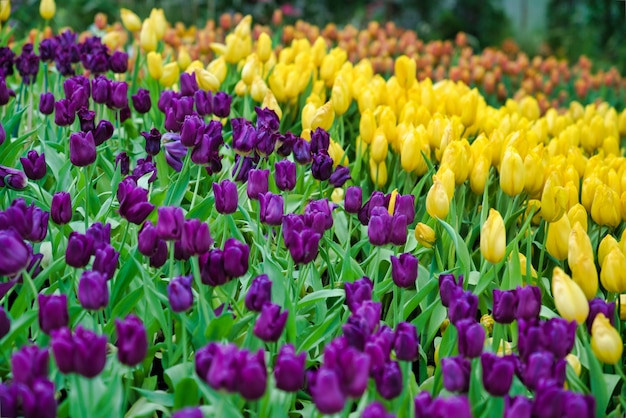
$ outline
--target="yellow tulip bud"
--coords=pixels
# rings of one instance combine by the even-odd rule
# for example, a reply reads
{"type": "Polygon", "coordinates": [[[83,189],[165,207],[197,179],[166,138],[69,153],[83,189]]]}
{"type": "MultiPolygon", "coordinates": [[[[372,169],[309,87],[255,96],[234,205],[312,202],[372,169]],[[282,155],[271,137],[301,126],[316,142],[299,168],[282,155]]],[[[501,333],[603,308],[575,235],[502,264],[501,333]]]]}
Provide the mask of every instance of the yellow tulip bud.
{"type": "Polygon", "coordinates": [[[418,243],[427,248],[432,248],[435,243],[436,239],[436,235],[434,230],[429,226],[421,222],[416,225],[415,232],[415,237],[418,243]]]}
{"type": "Polygon", "coordinates": [[[619,296],[619,301],[617,302],[616,300],[616,304],[618,309],[618,315],[620,319],[620,320],[625,321],[626,319],[626,295],[623,294],[619,296]]]}
{"type": "Polygon", "coordinates": [[[140,30],[142,26],[141,20],[135,13],[130,10],[125,8],[121,8],[120,11],[121,19],[124,26],[128,31],[132,32],[136,32],[140,30]]]}
{"type": "Polygon", "coordinates": [[[477,89],[475,88],[460,98],[460,103],[462,107],[461,114],[461,119],[465,127],[471,127],[475,122],[478,114],[479,98],[480,95],[477,89]]]}
{"type": "Polygon", "coordinates": [[[601,266],[600,280],[601,280],[603,286],[610,292],[615,292],[620,293],[626,291],[626,257],[622,252],[619,247],[617,247],[610,250],[610,251],[605,257],[601,266]]]}
{"type": "Polygon", "coordinates": [[[592,245],[589,237],[579,222],[576,222],[571,230],[568,246],[568,264],[572,272],[572,278],[581,288],[589,300],[594,298],[598,289],[598,274],[595,265],[592,245]]]}
{"type": "Polygon", "coordinates": [[[179,66],[181,71],[185,71],[191,63],[192,61],[191,57],[186,47],[182,46],[180,46],[178,52],[177,62],[179,66]]]}
{"type": "Polygon", "coordinates": [[[267,108],[273,110],[277,114],[279,121],[282,117],[282,111],[275,97],[269,88],[266,92],[266,94],[261,106],[261,108],[267,108]]]}
{"type": "Polygon", "coordinates": [[[387,169],[385,161],[383,161],[378,164],[373,160],[371,158],[369,162],[370,166],[370,175],[372,180],[377,187],[383,187],[387,182],[387,169]]]}
{"type": "Polygon", "coordinates": [[[569,321],[575,321],[579,324],[583,323],[587,318],[589,311],[589,304],[582,289],[559,267],[555,267],[553,272],[552,281],[552,292],[556,308],[560,315],[565,319],[569,321]]]}
{"type": "Polygon", "coordinates": [[[598,263],[601,267],[604,261],[604,260],[609,253],[615,248],[619,249],[620,247],[617,241],[613,236],[609,234],[604,237],[600,242],[598,249],[598,263]]]}
{"type": "Polygon", "coordinates": [[[626,254],[626,228],[622,233],[619,243],[620,250],[625,254],[626,254]]]}
{"type": "Polygon", "coordinates": [[[426,209],[429,215],[434,218],[445,219],[449,213],[450,199],[446,191],[443,183],[435,176],[433,185],[430,188],[426,198],[426,209]]]}
{"type": "Polygon", "coordinates": [[[376,122],[374,114],[370,108],[361,113],[361,117],[359,125],[359,132],[362,139],[366,144],[370,144],[372,142],[376,128],[376,122]]]}
{"type": "Polygon", "coordinates": [[[370,158],[378,164],[379,163],[385,161],[388,153],[388,142],[386,137],[383,131],[379,128],[375,132],[370,148],[370,158]]]}
{"type": "Polygon", "coordinates": [[[331,102],[327,102],[316,111],[311,121],[311,129],[314,130],[319,127],[327,131],[330,130],[334,120],[334,110],[331,102]]]}
{"type": "Polygon", "coordinates": [[[257,49],[256,51],[260,61],[265,64],[269,59],[273,51],[272,48],[272,42],[270,36],[264,32],[259,35],[257,42],[257,49]]]}
{"type": "Polygon", "coordinates": [[[394,73],[400,87],[404,89],[408,89],[415,83],[417,70],[416,69],[416,63],[415,59],[410,58],[406,55],[402,55],[396,59],[394,67],[394,73]]]}
{"type": "Polygon", "coordinates": [[[234,30],[234,34],[237,36],[241,38],[249,37],[251,34],[251,30],[252,16],[250,15],[246,15],[246,16],[242,18],[240,22],[237,25],[234,30]]]}
{"type": "Polygon", "coordinates": [[[395,205],[398,194],[398,193],[397,189],[394,189],[391,193],[389,202],[388,207],[388,211],[389,215],[393,216],[395,209],[395,205]]]}
{"type": "MultiPolygon", "coordinates": [[[[102,43],[106,45],[111,51],[116,50],[117,48],[122,46],[123,42],[123,36],[121,32],[116,30],[114,30],[105,34],[102,38],[102,43]]],[[[0,20],[1,22],[1,15],[0,20]]]]}
{"type": "Polygon", "coordinates": [[[239,80],[236,84],[234,89],[235,93],[238,97],[244,97],[247,93],[248,87],[244,81],[243,80],[239,80]]]}
{"type": "Polygon", "coordinates": [[[1,1],[0,4],[0,22],[5,22],[8,20],[10,16],[11,8],[10,0],[5,0],[7,1],[1,1]]]}
{"type": "Polygon", "coordinates": [[[598,177],[594,175],[590,175],[589,177],[585,177],[582,182],[581,199],[582,204],[588,212],[590,212],[594,201],[595,194],[602,182],[598,177]]]}
{"type": "Polygon", "coordinates": [[[163,66],[163,72],[161,77],[159,80],[161,85],[165,87],[170,87],[179,80],[180,72],[179,67],[176,62],[172,62],[163,66]]]}
{"type": "Polygon", "coordinates": [[[348,109],[351,103],[352,99],[350,95],[350,90],[349,86],[342,77],[338,77],[335,82],[333,86],[331,96],[331,100],[333,107],[335,113],[340,116],[344,114],[348,109]]]}
{"type": "Polygon", "coordinates": [[[154,24],[151,19],[146,19],[143,23],[140,34],[139,41],[141,47],[144,51],[149,52],[155,51],[157,47],[158,39],[157,34],[154,28],[154,24]]]}
{"type": "Polygon", "coordinates": [[[315,103],[310,101],[303,106],[301,113],[301,124],[303,129],[311,129],[311,124],[314,116],[317,110],[317,107],[315,103]]]}
{"type": "Polygon", "coordinates": [[[200,89],[214,92],[218,91],[220,86],[220,82],[216,76],[209,71],[202,68],[200,68],[195,71],[198,86],[200,89]]]}
{"type": "Polygon", "coordinates": [[[584,207],[579,203],[571,207],[567,213],[570,223],[570,225],[575,225],[577,222],[581,224],[582,229],[586,232],[588,227],[588,216],[586,211],[584,207]]]}
{"type": "Polygon", "coordinates": [[[331,87],[334,82],[340,64],[339,63],[337,57],[331,54],[329,54],[323,57],[322,63],[319,74],[321,79],[325,81],[327,87],[331,87]]]}
{"type": "Polygon", "coordinates": [[[218,57],[220,58],[215,59],[208,64],[207,70],[216,76],[220,82],[220,84],[224,82],[227,74],[227,68],[225,59],[222,57],[218,57]]]}
{"type": "Polygon", "coordinates": [[[546,241],[546,249],[550,255],[559,260],[565,260],[568,254],[569,238],[571,231],[570,223],[568,217],[564,216],[557,221],[549,224],[546,241]]]}
{"type": "Polygon", "coordinates": [[[481,156],[474,163],[470,175],[470,186],[472,190],[475,194],[482,195],[488,178],[491,165],[489,160],[485,157],[481,156]]]}
{"type": "Polygon", "coordinates": [[[45,20],[49,20],[53,18],[56,12],[56,5],[54,0],[41,0],[39,9],[41,17],[45,20]]]}
{"type": "Polygon", "coordinates": [[[621,212],[620,208],[621,204],[619,195],[613,189],[608,186],[602,184],[597,188],[591,207],[591,218],[598,224],[613,227],[617,227],[621,221],[621,212]]]}
{"type": "Polygon", "coordinates": [[[241,78],[247,85],[251,85],[255,78],[259,76],[259,64],[257,56],[255,54],[251,54],[246,60],[241,71],[241,78]]]}
{"type": "Polygon", "coordinates": [[[452,169],[455,179],[454,179],[456,186],[464,183],[469,175],[470,167],[471,151],[469,144],[466,140],[452,142],[447,146],[443,153],[441,161],[442,166],[446,165],[452,169]]]}
{"type": "Polygon", "coordinates": [[[152,8],[149,18],[153,24],[153,29],[155,32],[158,40],[162,39],[166,31],[167,27],[167,21],[165,17],[163,9],[159,8],[152,8]]]}
{"type": "Polygon", "coordinates": [[[484,327],[487,332],[488,335],[492,334],[495,321],[494,320],[492,316],[493,315],[485,314],[480,318],[480,324],[484,327]]]}
{"type": "Polygon", "coordinates": [[[447,165],[442,165],[436,175],[440,179],[443,184],[449,199],[452,200],[455,190],[455,184],[454,179],[455,177],[453,172],[447,165]]]}
{"type": "MultiPolygon", "coordinates": [[[[520,271],[521,275],[525,277],[527,274],[527,259],[525,255],[520,252],[518,252],[518,256],[520,265],[520,271]]],[[[534,278],[537,278],[537,273],[532,264],[530,264],[530,268],[531,272],[530,276],[534,278]]]]}
{"type": "Polygon", "coordinates": [[[556,178],[557,174],[553,173],[547,180],[544,187],[541,199],[541,215],[546,222],[556,222],[561,216],[565,215],[567,196],[565,189],[558,185],[558,179],[556,178]]]}
{"type": "Polygon", "coordinates": [[[500,186],[503,192],[510,196],[516,196],[524,189],[525,183],[525,174],[524,163],[519,153],[513,148],[508,148],[504,153],[500,167],[500,186]]]}
{"type": "Polygon", "coordinates": [[[611,325],[610,320],[601,313],[598,313],[593,322],[591,330],[591,347],[594,354],[601,362],[608,364],[616,364],[621,360],[623,349],[623,342],[621,337],[617,330],[611,325]]]}
{"type": "Polygon", "coordinates": [[[339,143],[335,141],[331,138],[328,152],[330,157],[333,159],[333,166],[335,167],[339,165],[348,166],[349,162],[348,157],[345,151],[339,143]]]}
{"type": "Polygon", "coordinates": [[[537,101],[534,97],[530,96],[526,96],[521,100],[520,107],[520,112],[522,116],[531,121],[534,121],[540,118],[540,109],[537,101]]]}
{"type": "Polygon", "coordinates": [[[423,160],[423,156],[421,154],[421,149],[417,135],[416,130],[410,129],[403,137],[402,146],[400,155],[402,168],[407,172],[411,172],[415,171],[423,160]]]}
{"type": "Polygon", "coordinates": [[[496,264],[503,260],[506,252],[506,231],[503,219],[499,212],[495,209],[491,208],[487,219],[481,228],[480,239],[480,247],[483,258],[493,264],[496,264]]]}
{"type": "Polygon", "coordinates": [[[163,71],[163,62],[161,54],[154,51],[150,51],[147,55],[148,72],[153,79],[158,80],[162,77],[163,71]]]}
{"type": "Polygon", "coordinates": [[[566,360],[568,363],[572,368],[578,377],[579,376],[580,376],[582,369],[581,363],[579,359],[576,355],[570,353],[566,356],[566,360]]]}
{"type": "Polygon", "coordinates": [[[337,204],[344,202],[344,198],[345,192],[343,188],[335,188],[332,193],[331,196],[331,201],[337,204]]]}

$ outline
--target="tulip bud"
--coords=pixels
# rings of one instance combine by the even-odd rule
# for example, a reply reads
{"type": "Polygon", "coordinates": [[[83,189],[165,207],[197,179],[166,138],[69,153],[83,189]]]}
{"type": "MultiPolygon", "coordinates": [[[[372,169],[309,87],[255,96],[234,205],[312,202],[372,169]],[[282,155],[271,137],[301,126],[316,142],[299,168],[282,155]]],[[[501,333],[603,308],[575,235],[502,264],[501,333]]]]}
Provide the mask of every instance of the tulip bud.
{"type": "Polygon", "coordinates": [[[226,214],[234,213],[237,209],[238,199],[237,184],[229,180],[223,180],[220,184],[213,183],[213,190],[215,198],[215,206],[219,213],[226,214]]]}
{"type": "Polygon", "coordinates": [[[70,159],[73,165],[80,167],[88,166],[89,165],[96,161],[97,156],[95,140],[92,132],[82,133],[84,132],[77,132],[71,134],[69,139],[70,159]]]}
{"type": "Polygon", "coordinates": [[[193,278],[192,276],[177,276],[171,280],[167,287],[168,299],[172,311],[178,313],[187,311],[193,304],[192,284],[193,278]]]}
{"type": "Polygon", "coordinates": [[[372,110],[369,109],[361,113],[361,117],[359,126],[359,130],[361,138],[365,144],[370,144],[374,138],[374,134],[376,130],[376,120],[374,114],[372,110]]]}
{"type": "Polygon", "coordinates": [[[572,272],[572,278],[582,289],[589,300],[594,298],[598,289],[598,274],[595,266],[592,245],[590,239],[578,221],[573,227],[570,234],[568,249],[568,264],[572,272]]]}
{"type": "Polygon", "coordinates": [[[472,190],[475,194],[481,195],[483,194],[486,182],[489,176],[489,172],[491,165],[489,159],[481,155],[474,163],[471,170],[470,175],[470,186],[472,190]]]}
{"type": "Polygon", "coordinates": [[[11,10],[11,7],[10,0],[8,0],[0,3],[0,23],[5,22],[9,19],[11,10]]]}
{"type": "Polygon", "coordinates": [[[418,259],[410,253],[402,253],[399,258],[391,255],[392,275],[392,279],[397,286],[403,288],[408,288],[414,285],[417,279],[418,273],[418,259]]]}
{"type": "Polygon", "coordinates": [[[604,258],[601,266],[600,279],[602,284],[607,291],[620,293],[626,291],[626,257],[618,247],[614,247],[604,258]]]}
{"type": "Polygon", "coordinates": [[[561,216],[563,216],[566,210],[567,196],[565,189],[557,184],[559,180],[555,179],[556,173],[553,173],[553,175],[549,176],[545,183],[541,199],[541,215],[545,221],[550,223],[559,220],[561,216]]]}
{"type": "Polygon", "coordinates": [[[265,341],[274,342],[278,340],[284,329],[288,315],[288,311],[286,310],[281,311],[280,306],[270,303],[263,305],[261,313],[256,322],[253,331],[255,336],[265,341]]]}
{"type": "Polygon", "coordinates": [[[139,43],[141,47],[144,51],[149,53],[155,51],[157,47],[158,39],[153,20],[149,18],[145,19],[142,25],[140,34],[139,39],[139,43]]]}
{"type": "Polygon", "coordinates": [[[56,5],[54,0],[41,0],[39,9],[41,17],[45,20],[49,20],[53,18],[56,12],[56,5]]]}
{"type": "Polygon", "coordinates": [[[552,279],[552,292],[557,310],[562,317],[569,321],[575,321],[580,324],[585,321],[589,313],[589,306],[585,294],[578,284],[571,279],[562,269],[555,267],[552,279]]]}
{"type": "Polygon", "coordinates": [[[333,124],[335,113],[331,102],[329,101],[319,108],[314,114],[311,121],[311,129],[314,130],[319,127],[327,131],[329,130],[333,124]]]}
{"type": "Polygon", "coordinates": [[[608,364],[615,364],[621,360],[623,349],[623,343],[620,335],[615,328],[611,325],[609,320],[601,313],[596,316],[592,326],[591,348],[596,357],[602,362],[608,364]]]}
{"type": "Polygon", "coordinates": [[[276,363],[274,369],[274,374],[277,388],[289,392],[296,392],[303,386],[305,378],[305,369],[306,353],[296,354],[295,347],[290,344],[284,344],[281,348],[276,358],[276,363]]]}
{"type": "Polygon", "coordinates": [[[131,32],[138,32],[141,28],[141,21],[139,17],[135,13],[130,10],[125,8],[120,8],[120,14],[122,22],[125,28],[131,32]]]}
{"type": "Polygon", "coordinates": [[[160,84],[165,87],[170,87],[176,83],[179,79],[180,71],[178,64],[175,62],[171,62],[165,65],[164,64],[162,71],[162,75],[159,80],[160,84]]]}
{"type": "Polygon", "coordinates": [[[54,330],[67,326],[69,322],[69,317],[67,303],[67,297],[65,294],[59,295],[52,295],[48,296],[41,294],[38,295],[39,312],[38,317],[40,329],[45,333],[49,334],[54,330]]]}
{"type": "Polygon", "coordinates": [[[157,233],[159,238],[167,241],[171,241],[180,239],[182,235],[184,223],[184,214],[182,208],[171,206],[158,207],[157,233]]]}
{"type": "Polygon", "coordinates": [[[429,191],[426,198],[426,209],[429,215],[434,218],[445,219],[449,212],[450,200],[443,184],[439,179],[434,179],[434,182],[429,191]]]}
{"type": "Polygon", "coordinates": [[[548,227],[546,242],[546,249],[550,255],[559,260],[565,260],[567,257],[569,245],[569,237],[571,232],[571,228],[569,220],[567,216],[563,216],[557,221],[549,224],[548,227]]]}
{"type": "Polygon", "coordinates": [[[436,241],[435,231],[429,226],[420,222],[416,225],[415,232],[415,237],[418,243],[427,248],[432,248],[436,241]]]}
{"type": "Polygon", "coordinates": [[[148,71],[150,75],[153,79],[158,80],[162,77],[163,71],[163,61],[162,56],[159,52],[151,51],[147,55],[147,61],[148,71]]]}
{"type": "Polygon", "coordinates": [[[486,352],[481,355],[481,362],[483,373],[483,384],[487,392],[493,396],[503,396],[507,394],[511,388],[513,376],[515,371],[515,366],[513,361],[510,356],[502,357],[492,353],[486,352]]]}
{"type": "Polygon", "coordinates": [[[471,364],[469,360],[458,355],[457,357],[449,357],[441,359],[441,365],[444,388],[448,391],[466,393],[469,389],[470,378],[471,372],[471,364]]]}
{"type": "Polygon", "coordinates": [[[273,51],[272,48],[272,42],[270,36],[264,32],[259,35],[257,42],[257,47],[256,52],[259,59],[262,63],[266,63],[270,58],[273,51]]]}
{"type": "Polygon", "coordinates": [[[489,210],[489,216],[481,228],[480,243],[481,253],[484,258],[493,264],[496,264],[503,260],[506,252],[506,231],[503,219],[498,211],[493,208],[489,210]]]}
{"type": "Polygon", "coordinates": [[[500,186],[504,193],[512,197],[518,195],[524,188],[525,183],[524,168],[524,163],[519,153],[513,148],[508,148],[504,153],[500,167],[500,186]]]}
{"type": "Polygon", "coordinates": [[[588,215],[583,205],[577,203],[568,210],[567,214],[571,226],[575,225],[578,221],[580,223],[583,231],[586,232],[588,228],[588,215]]]}
{"type": "Polygon", "coordinates": [[[400,87],[404,89],[408,89],[415,83],[417,71],[416,70],[416,60],[405,55],[402,55],[396,59],[394,67],[394,73],[400,87]]]}
{"type": "Polygon", "coordinates": [[[136,366],[144,360],[147,354],[148,343],[145,326],[139,318],[133,315],[129,315],[124,320],[116,319],[115,322],[116,332],[118,337],[117,344],[118,349],[117,354],[118,359],[121,363],[131,367],[136,366]]]}
{"type": "Polygon", "coordinates": [[[612,227],[616,227],[621,223],[620,202],[620,198],[617,192],[612,188],[602,183],[596,190],[591,206],[591,217],[598,225],[606,225],[612,227]]]}

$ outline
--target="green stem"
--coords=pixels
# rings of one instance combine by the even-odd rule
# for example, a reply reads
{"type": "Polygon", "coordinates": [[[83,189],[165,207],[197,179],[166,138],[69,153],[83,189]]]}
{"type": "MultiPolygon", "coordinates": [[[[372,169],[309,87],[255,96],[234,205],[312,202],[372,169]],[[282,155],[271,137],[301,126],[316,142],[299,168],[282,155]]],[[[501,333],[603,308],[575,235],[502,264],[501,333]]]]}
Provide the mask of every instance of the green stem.
{"type": "Polygon", "coordinates": [[[192,198],[190,207],[189,211],[193,210],[193,209],[198,192],[199,185],[201,179],[203,166],[202,165],[198,165],[198,172],[196,182],[194,188],[194,192],[192,198]]]}
{"type": "Polygon", "coordinates": [[[85,180],[85,214],[84,218],[85,228],[85,232],[89,226],[89,196],[91,189],[91,170],[89,166],[82,169],[83,173],[85,177],[84,182],[85,180]]]}

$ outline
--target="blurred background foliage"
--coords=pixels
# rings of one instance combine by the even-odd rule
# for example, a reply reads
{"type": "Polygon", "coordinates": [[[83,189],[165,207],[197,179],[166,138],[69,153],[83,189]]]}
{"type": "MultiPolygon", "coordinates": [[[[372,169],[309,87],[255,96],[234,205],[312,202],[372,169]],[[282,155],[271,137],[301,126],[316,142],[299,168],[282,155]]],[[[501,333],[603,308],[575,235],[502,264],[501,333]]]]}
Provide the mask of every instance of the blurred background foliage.
{"type": "MultiPolygon", "coordinates": [[[[207,20],[226,12],[251,14],[258,23],[269,24],[274,10],[282,9],[285,23],[293,23],[299,18],[322,27],[331,22],[341,26],[349,23],[361,29],[370,21],[393,21],[399,26],[417,31],[419,37],[425,40],[440,39],[453,39],[458,31],[469,33],[472,46],[478,50],[488,46],[497,46],[507,39],[513,39],[529,54],[554,55],[574,61],[583,54],[593,59],[596,68],[605,68],[615,64],[622,74],[626,73],[626,0],[376,0],[256,0],[57,0],[56,29],[67,26],[80,30],[88,29],[96,12],[104,12],[111,22],[119,19],[119,9],[123,7],[132,9],[141,17],[146,17],[154,6],[163,8],[170,23],[180,21],[188,25],[204,26],[207,20]]],[[[39,0],[12,0],[12,20],[19,34],[32,26],[33,15],[38,9],[39,0]]]]}

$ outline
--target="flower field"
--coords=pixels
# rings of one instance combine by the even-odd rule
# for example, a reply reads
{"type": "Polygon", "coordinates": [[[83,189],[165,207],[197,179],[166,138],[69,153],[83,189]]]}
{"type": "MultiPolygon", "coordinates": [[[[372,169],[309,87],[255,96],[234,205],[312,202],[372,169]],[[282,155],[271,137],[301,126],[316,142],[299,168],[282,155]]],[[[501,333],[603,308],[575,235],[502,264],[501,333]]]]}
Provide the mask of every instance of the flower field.
{"type": "MultiPolygon", "coordinates": [[[[97,14],[90,32],[52,31],[56,7],[53,0],[41,1],[39,27],[21,40],[7,24],[0,28],[0,334],[0,417],[365,417],[622,417],[626,410],[623,338],[626,315],[626,161],[624,154],[626,83],[617,70],[595,71],[586,57],[573,64],[551,57],[529,57],[512,44],[475,51],[463,32],[452,41],[423,42],[416,32],[373,22],[365,28],[285,24],[277,10],[269,27],[255,24],[250,16],[227,14],[199,29],[168,21],[160,8],[143,17],[123,8],[116,23],[97,14]]],[[[0,23],[10,18],[10,2],[2,1],[0,23]]]]}

